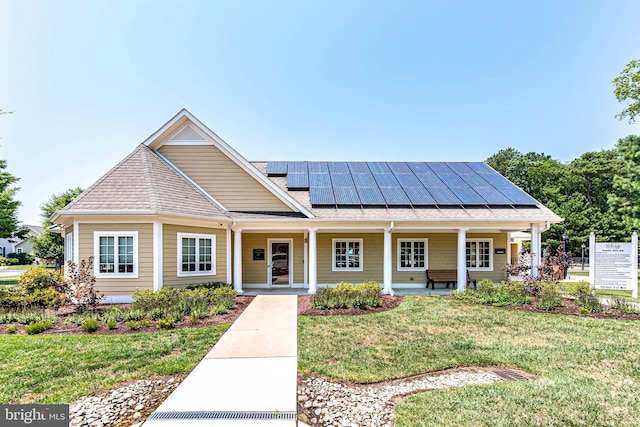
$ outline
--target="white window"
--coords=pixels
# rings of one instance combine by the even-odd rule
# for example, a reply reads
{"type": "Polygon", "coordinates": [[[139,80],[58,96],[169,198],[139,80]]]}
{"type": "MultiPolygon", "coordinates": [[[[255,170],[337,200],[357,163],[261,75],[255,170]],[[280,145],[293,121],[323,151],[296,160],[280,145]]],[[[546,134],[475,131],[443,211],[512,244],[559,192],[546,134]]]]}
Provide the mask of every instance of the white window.
{"type": "Polygon", "coordinates": [[[74,260],[73,259],[73,233],[69,233],[65,235],[65,262],[74,260]]]}
{"type": "Polygon", "coordinates": [[[333,262],[332,271],[363,271],[362,246],[362,239],[333,239],[333,262]]]}
{"type": "Polygon", "coordinates": [[[137,278],[138,272],[138,232],[94,232],[95,277],[132,278],[137,278]]]}
{"type": "Polygon", "coordinates": [[[397,271],[423,271],[428,267],[427,252],[427,239],[421,239],[415,240],[409,239],[398,239],[398,264],[397,271]]]}
{"type": "Polygon", "coordinates": [[[492,270],[492,239],[467,239],[466,244],[466,265],[469,270],[492,270]]]}
{"type": "Polygon", "coordinates": [[[17,248],[17,253],[19,254],[23,252],[23,249],[21,248],[17,248]]]}
{"type": "Polygon", "coordinates": [[[206,235],[182,233],[178,233],[178,276],[201,275],[215,275],[215,255],[216,235],[206,235]]]}

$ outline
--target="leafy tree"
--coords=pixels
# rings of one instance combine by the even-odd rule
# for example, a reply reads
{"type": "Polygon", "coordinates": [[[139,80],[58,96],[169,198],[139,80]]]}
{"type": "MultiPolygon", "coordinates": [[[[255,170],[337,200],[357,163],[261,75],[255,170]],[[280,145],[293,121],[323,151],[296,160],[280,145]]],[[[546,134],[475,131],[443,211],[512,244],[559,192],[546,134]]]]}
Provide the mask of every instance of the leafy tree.
{"type": "Polygon", "coordinates": [[[601,211],[605,211],[609,208],[608,196],[613,192],[613,181],[615,176],[621,174],[625,167],[625,163],[616,150],[603,150],[596,152],[587,152],[583,154],[568,165],[568,169],[572,178],[575,179],[570,183],[574,186],[571,190],[585,195],[588,201],[589,207],[597,206],[601,211]]]}
{"type": "Polygon", "coordinates": [[[17,211],[21,203],[14,198],[19,189],[13,185],[20,179],[6,171],[7,164],[5,160],[0,160],[0,238],[5,238],[9,239],[18,238],[24,238],[29,230],[26,227],[20,226],[17,215],[17,211]]]}
{"type": "Polygon", "coordinates": [[[52,225],[50,220],[56,211],[63,209],[67,205],[83,191],[79,186],[59,194],[52,195],[49,200],[41,205],[41,217],[43,221],[42,225],[45,231],[40,236],[32,236],[31,241],[35,255],[40,258],[47,259],[62,259],[64,252],[64,238],[58,233],[53,233],[45,230],[52,225]]]}
{"type": "Polygon", "coordinates": [[[619,76],[618,76],[611,82],[615,85],[614,93],[618,101],[625,103],[625,109],[619,114],[615,116],[621,120],[628,117],[630,123],[635,123],[636,116],[640,115],[640,60],[633,60],[628,63],[619,76]]]}
{"type": "Polygon", "coordinates": [[[640,225],[640,137],[634,135],[630,135],[618,141],[616,148],[625,163],[625,167],[624,174],[618,175],[614,177],[613,186],[615,193],[610,196],[609,200],[613,207],[616,207],[624,216],[626,221],[633,229],[637,229],[640,225]]]}

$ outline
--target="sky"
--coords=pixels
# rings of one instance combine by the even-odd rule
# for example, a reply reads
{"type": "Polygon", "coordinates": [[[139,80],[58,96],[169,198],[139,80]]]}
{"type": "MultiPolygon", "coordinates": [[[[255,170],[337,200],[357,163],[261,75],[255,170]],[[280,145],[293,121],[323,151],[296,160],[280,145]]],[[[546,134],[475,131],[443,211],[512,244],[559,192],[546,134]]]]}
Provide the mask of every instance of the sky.
{"type": "Polygon", "coordinates": [[[482,161],[504,148],[545,153],[566,163],[586,152],[612,148],[620,137],[640,133],[640,127],[614,118],[624,107],[614,98],[612,81],[631,59],[640,59],[639,0],[436,1],[369,1],[347,0],[297,1],[32,0],[0,0],[0,108],[13,113],[0,115],[0,159],[8,160],[8,171],[19,178],[20,220],[26,224],[41,224],[39,206],[53,195],[74,187],[87,188],[184,107],[249,160],[482,161]]]}

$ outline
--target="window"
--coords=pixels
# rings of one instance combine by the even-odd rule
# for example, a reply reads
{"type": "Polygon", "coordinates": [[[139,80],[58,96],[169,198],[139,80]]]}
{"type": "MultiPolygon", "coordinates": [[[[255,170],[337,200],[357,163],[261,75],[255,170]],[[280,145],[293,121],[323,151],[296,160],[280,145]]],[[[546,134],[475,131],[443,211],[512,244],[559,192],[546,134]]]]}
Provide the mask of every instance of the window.
{"type": "Polygon", "coordinates": [[[96,277],[137,277],[138,252],[137,247],[138,232],[94,232],[95,260],[95,273],[96,277]]]}
{"type": "Polygon", "coordinates": [[[68,261],[73,260],[73,233],[69,233],[65,235],[65,261],[68,261]]]}
{"type": "Polygon", "coordinates": [[[21,248],[17,248],[16,252],[19,254],[21,254],[23,251],[23,249],[21,248]]]}
{"type": "Polygon", "coordinates": [[[200,235],[194,234],[178,233],[178,276],[199,275],[215,275],[215,235],[200,235]]]}
{"type": "Polygon", "coordinates": [[[489,239],[483,239],[481,240],[467,240],[466,245],[466,264],[468,269],[473,270],[492,270],[492,258],[491,253],[492,241],[489,239]]]}
{"type": "Polygon", "coordinates": [[[332,271],[363,271],[362,254],[361,250],[362,246],[362,239],[349,240],[333,239],[334,255],[332,271]]]}
{"type": "Polygon", "coordinates": [[[428,262],[427,259],[427,240],[425,239],[418,240],[404,239],[398,239],[398,271],[424,271],[427,267],[428,262]]]}

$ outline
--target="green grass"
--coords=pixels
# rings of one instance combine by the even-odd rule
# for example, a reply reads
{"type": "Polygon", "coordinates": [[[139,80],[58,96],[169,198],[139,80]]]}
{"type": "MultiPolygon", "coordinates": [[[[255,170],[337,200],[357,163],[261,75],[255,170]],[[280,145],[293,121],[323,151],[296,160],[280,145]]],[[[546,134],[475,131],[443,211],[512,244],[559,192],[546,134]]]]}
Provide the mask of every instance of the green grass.
{"type": "Polygon", "coordinates": [[[481,365],[505,365],[518,367],[540,377],[535,381],[503,382],[491,385],[454,388],[413,395],[403,400],[396,408],[398,426],[444,425],[451,426],[573,425],[577,426],[640,425],[640,400],[637,395],[640,378],[640,322],[608,320],[526,312],[478,305],[440,297],[419,296],[406,298],[400,307],[392,311],[364,316],[342,317],[300,317],[299,322],[299,367],[303,373],[313,372],[334,379],[361,382],[377,381],[458,366],[481,365]]]}
{"type": "Polygon", "coordinates": [[[42,265],[32,264],[30,265],[15,265],[7,266],[6,269],[11,270],[16,270],[23,271],[30,270],[36,268],[47,268],[48,270],[55,271],[55,266],[53,265],[42,265]]]}
{"type": "Polygon", "coordinates": [[[14,286],[18,285],[19,277],[21,276],[0,276],[0,286],[14,286]]]}
{"type": "Polygon", "coordinates": [[[121,382],[153,376],[190,372],[212,346],[228,328],[229,324],[202,328],[191,328],[149,333],[115,335],[39,336],[0,336],[0,403],[68,403],[80,397],[101,390],[109,389],[121,382]]]}

